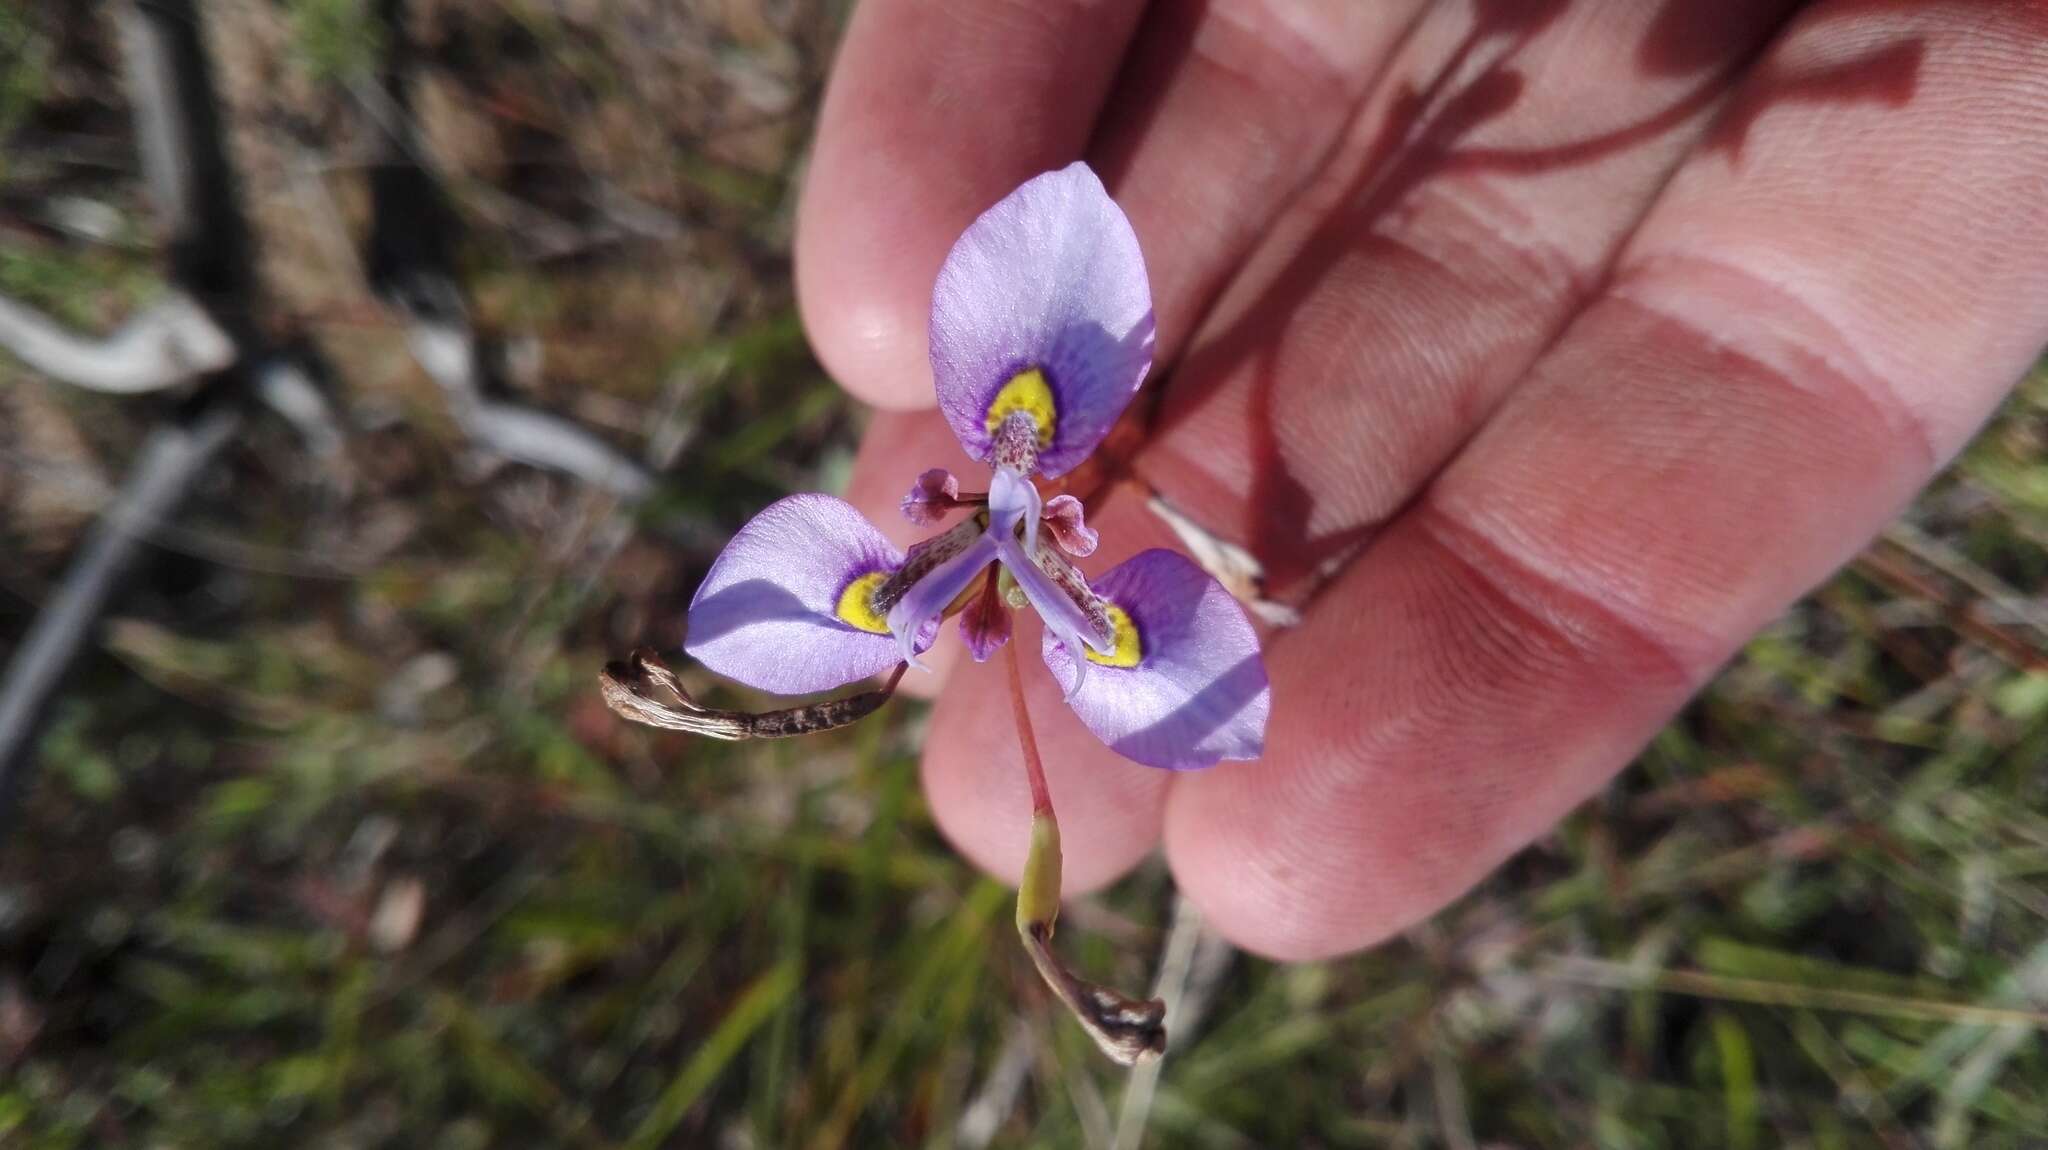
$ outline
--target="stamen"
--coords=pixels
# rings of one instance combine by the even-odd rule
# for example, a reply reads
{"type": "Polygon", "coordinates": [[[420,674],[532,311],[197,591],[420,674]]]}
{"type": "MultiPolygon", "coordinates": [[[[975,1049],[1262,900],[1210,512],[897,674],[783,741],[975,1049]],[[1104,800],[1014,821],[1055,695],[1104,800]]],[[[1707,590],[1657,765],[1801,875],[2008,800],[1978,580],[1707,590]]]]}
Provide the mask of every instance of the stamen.
{"type": "Polygon", "coordinates": [[[1088,646],[1101,653],[1113,653],[1118,643],[1116,625],[1109,611],[1109,606],[1093,591],[1084,575],[1061,555],[1056,548],[1041,542],[1034,553],[1037,565],[1060,590],[1079,607],[1089,621],[1093,633],[1083,637],[1088,646]]]}
{"type": "Polygon", "coordinates": [[[1028,712],[1015,645],[1010,646],[1007,660],[1010,694],[1034,805],[1031,843],[1018,896],[1016,920],[1021,939],[1042,979],[1108,1057],[1126,1067],[1154,1060],[1164,1054],[1167,1037],[1163,1022],[1165,1009],[1162,999],[1138,1000],[1075,976],[1050,948],[1060,904],[1061,862],[1058,828],[1028,712]]]}
{"type": "Polygon", "coordinates": [[[1142,639],[1134,620],[1123,608],[1112,602],[1103,601],[1113,636],[1111,648],[1105,652],[1090,650],[1084,653],[1087,660],[1098,665],[1128,669],[1136,667],[1142,662],[1144,654],[1142,639]]]}
{"type": "Polygon", "coordinates": [[[1006,469],[1020,476],[1028,475],[1035,469],[1040,447],[1040,435],[1038,425],[1028,412],[1012,411],[992,431],[993,440],[990,463],[998,469],[1006,469]]]}
{"type": "Polygon", "coordinates": [[[892,695],[908,666],[899,662],[881,688],[801,707],[754,713],[710,708],[697,703],[684,688],[679,678],[648,648],[635,650],[626,662],[607,664],[600,676],[601,692],[609,708],[629,721],[661,729],[682,731],[728,741],[800,736],[850,725],[879,709],[892,695]],[[670,703],[654,697],[657,691],[670,697],[670,703]]]}
{"type": "Polygon", "coordinates": [[[920,526],[936,525],[950,510],[975,502],[972,498],[962,499],[957,479],[946,469],[936,468],[923,472],[900,502],[900,509],[907,519],[920,526]]]}
{"type": "Polygon", "coordinates": [[[903,564],[892,575],[873,591],[870,602],[874,609],[886,616],[908,589],[941,564],[971,547],[987,528],[989,519],[986,511],[981,511],[944,532],[913,545],[909,550],[903,564]]]}

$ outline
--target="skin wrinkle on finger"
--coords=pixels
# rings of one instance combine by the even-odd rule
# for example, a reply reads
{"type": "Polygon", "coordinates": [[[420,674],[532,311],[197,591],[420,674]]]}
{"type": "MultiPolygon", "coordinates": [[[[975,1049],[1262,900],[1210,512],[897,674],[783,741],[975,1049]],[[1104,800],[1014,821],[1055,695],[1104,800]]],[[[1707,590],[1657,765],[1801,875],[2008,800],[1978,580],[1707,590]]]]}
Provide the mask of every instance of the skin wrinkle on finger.
{"type": "Polygon", "coordinates": [[[1163,402],[1155,439],[1137,459],[1138,472],[1177,505],[1262,558],[1279,597],[1300,599],[1350,556],[1452,455],[1597,283],[1609,258],[1687,147],[1703,130],[1732,70],[1758,50],[1787,4],[1714,5],[1720,21],[1708,47],[1691,31],[1700,0],[1663,4],[1446,5],[1432,10],[1404,48],[1341,152],[1264,242],[1198,333],[1163,402]],[[1678,57],[1662,42],[1682,30],[1696,41],[1678,57]]]}
{"type": "MultiPolygon", "coordinates": [[[[2028,367],[2048,337],[2048,261],[2013,260],[2007,245],[1910,239],[1916,220],[1970,218],[2048,181],[2048,158],[2013,161],[2012,136],[1968,112],[2034,107],[2027,137],[2048,140],[2048,81],[2027,82],[2003,41],[1954,23],[1886,23],[1891,36],[1925,35],[1927,82],[1971,78],[1912,106],[1917,123],[1867,103],[1802,107],[1803,120],[1760,124],[1740,168],[1709,154],[1681,177],[1622,259],[1610,297],[1581,323],[1592,328],[1582,347],[1616,328],[1606,371],[1623,370],[1631,386],[1567,423],[1552,415],[1599,365],[1590,355],[1573,370],[1543,371],[1471,448],[1491,460],[1481,483],[1453,468],[1431,497],[1438,506],[1477,525],[1528,563],[1561,579],[1587,577],[1653,628],[1687,626],[1730,637],[1748,635],[1842,557],[1842,521],[1877,529],[1989,413],[1991,396],[2028,367]],[[1775,508],[1772,521],[1673,536],[1641,502],[1665,487],[1714,492],[1730,505],[1775,508]],[[1850,476],[1849,485],[1789,484],[1781,469],[1721,477],[1713,457],[1770,458],[1750,428],[1779,429],[1778,453],[1827,462],[1825,474],[1850,476]],[[1625,493],[1596,484],[1565,492],[1542,482],[1559,452],[1598,447],[1609,474],[1633,479],[1625,493]],[[1873,163],[1861,154],[1883,122],[1888,140],[1925,149],[1920,163],[1873,163]],[[1849,206],[1813,170],[1863,181],[1855,225],[1838,219],[1849,206]],[[1827,259],[1848,236],[1864,237],[1855,260],[1827,259]],[[1873,367],[1887,360],[1913,362],[1909,375],[1873,367]],[[1753,590],[1748,600],[1731,601],[1730,586],[1753,590]],[[1959,371],[1988,384],[1957,387],[1959,371]],[[1710,393],[1691,386],[1700,377],[1718,381],[1710,393]],[[1987,173],[1959,185],[1954,170],[1987,173]],[[2007,99],[1970,98],[1988,89],[2007,99]]],[[[2038,206],[2019,231],[2048,237],[2048,207],[2038,206]]],[[[1784,55],[1803,56],[1795,37],[1784,55]]]]}
{"type": "Polygon", "coordinates": [[[1311,958],[1366,945],[1436,910],[1599,786],[1658,729],[1710,667],[1861,544],[1957,448],[2048,338],[2048,202],[2018,192],[2048,185],[2048,30],[2017,6],[1964,3],[1893,8],[1858,0],[1810,9],[1757,69],[1758,82],[1788,95],[1770,107],[1740,96],[1731,110],[1740,132],[1716,128],[1659,200],[1623,255],[1616,289],[1585,310],[1450,467],[1311,608],[1309,625],[1268,648],[1278,716],[1264,761],[1181,781],[1168,801],[1166,846],[1181,888],[1229,936],[1276,957],[1311,958]],[[1914,68],[1907,99],[1873,98],[1902,88],[1827,71],[1846,58],[1914,68]],[[1516,587],[1548,611],[1473,606],[1516,587]],[[1833,101],[1807,74],[1835,76],[1843,98],[1833,101]]]}
{"type": "Polygon", "coordinates": [[[1607,293],[1693,330],[1703,344],[1740,347],[1744,355],[1768,367],[1791,387],[1811,386],[1809,381],[1821,381],[1850,403],[1866,406],[1894,431],[1903,450],[1909,451],[1929,474],[1946,458],[1941,436],[1905,398],[1906,387],[1880,377],[1837,326],[1803,300],[1797,281],[1769,278],[1716,257],[1671,255],[1635,256],[1618,269],[1607,293]]]}
{"type": "Polygon", "coordinates": [[[1788,372],[1742,349],[1751,327],[1731,329],[1728,341],[1701,335],[1700,327],[1610,296],[1581,318],[1572,340],[1541,365],[1514,402],[1471,446],[1473,466],[1453,466],[1424,498],[1428,513],[1484,539],[1517,567],[1601,602],[1641,633],[1662,636],[1704,668],[1732,654],[1733,644],[1775,616],[1815,575],[1833,565],[1843,519],[1877,525],[1899,509],[1932,467],[1915,433],[1887,406],[1872,405],[1860,387],[1809,357],[1788,372]],[[1583,379],[1627,378],[1626,390],[1606,389],[1595,399],[1583,379]],[[1557,481],[1568,466],[1574,482],[1557,481]]]}
{"type": "Polygon", "coordinates": [[[1620,275],[1669,260],[1713,261],[1797,297],[1816,334],[1784,333],[1831,359],[1854,362],[1867,388],[1895,392],[1942,461],[1958,451],[1985,413],[1967,389],[1936,386],[1962,343],[1985,372],[2013,377],[2034,360],[2048,334],[2037,325],[2002,323],[2009,300],[2048,300],[2048,268],[2013,258],[2013,249],[1940,242],[1872,242],[1912,234],[1928,220],[1967,219],[1978,236],[2015,235],[2037,226],[2044,202],[2041,158],[2011,144],[2046,132],[2039,44],[2048,33],[2048,13],[2039,6],[1957,2],[1896,9],[1851,0],[1814,9],[1810,25],[1818,34],[1855,18],[1842,37],[1795,37],[1767,64],[1763,84],[1788,96],[1775,106],[1744,99],[1714,131],[1712,155],[1674,181],[1658,218],[1651,219],[1621,259],[1620,275]],[[1828,157],[1831,163],[1781,167],[1771,180],[1749,176],[1776,158],[1803,154],[1828,157]],[[1858,149],[1853,141],[1882,130],[1890,149],[1858,149]],[[1882,220],[1857,209],[1872,200],[1888,206],[1882,220]],[[1935,82],[1967,74],[1971,84],[1935,82]],[[1785,221],[1785,226],[1755,227],[1754,221],[1785,221]],[[1843,98],[1824,98],[1831,83],[1843,98]]]}
{"type": "Polygon", "coordinates": [[[799,307],[813,347],[832,376],[863,400],[887,408],[921,408],[935,402],[926,350],[932,283],[949,247],[969,222],[1030,175],[1063,165],[1082,151],[1142,10],[1143,0],[960,0],[939,5],[920,0],[866,0],[855,8],[827,91],[797,220],[795,267],[799,307]]]}
{"type": "Polygon", "coordinates": [[[1361,5],[1352,0],[1201,0],[1151,6],[1089,149],[1093,160],[1131,218],[1152,266],[1161,369],[1169,364],[1224,281],[1277,213],[1321,167],[1391,52],[1425,7],[1425,0],[1361,5]]]}
{"type": "Polygon", "coordinates": [[[1389,528],[1370,562],[1352,570],[1269,655],[1275,700],[1289,699],[1294,721],[1274,724],[1266,759],[1179,780],[1166,810],[1166,846],[1177,880],[1221,932],[1256,952],[1282,959],[1311,958],[1371,943],[1452,897],[1507,854],[1507,843],[1535,835],[1606,778],[1605,759],[1655,727],[1627,731],[1605,746],[1568,745],[1558,737],[1609,707],[1637,714],[1684,695],[1694,680],[1668,654],[1581,597],[1505,571],[1486,571],[1411,517],[1389,528]],[[1332,660],[1331,651],[1357,651],[1356,659],[1332,660]],[[1528,785],[1539,769],[1547,786],[1528,785]]]}

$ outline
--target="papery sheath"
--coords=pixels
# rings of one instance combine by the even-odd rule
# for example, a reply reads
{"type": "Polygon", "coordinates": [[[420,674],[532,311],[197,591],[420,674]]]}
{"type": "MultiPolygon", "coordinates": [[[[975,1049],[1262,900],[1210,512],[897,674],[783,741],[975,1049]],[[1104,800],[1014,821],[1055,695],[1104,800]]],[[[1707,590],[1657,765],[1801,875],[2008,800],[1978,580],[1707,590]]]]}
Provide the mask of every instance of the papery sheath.
{"type": "Polygon", "coordinates": [[[1090,666],[1082,681],[1075,655],[1048,634],[1042,648],[1046,664],[1069,694],[1068,701],[1082,721],[1112,749],[1142,764],[1171,769],[1194,769],[1225,760],[1253,759],[1262,753],[1271,697],[1257,637],[1240,606],[1215,579],[1177,552],[1158,549],[1142,552],[1092,582],[1096,593],[1128,614],[1137,629],[1142,653],[1136,667],[1090,666]]]}
{"type": "Polygon", "coordinates": [[[929,351],[941,408],[966,450],[978,459],[989,460],[993,446],[988,423],[991,403],[1005,384],[1027,369],[1040,369],[1052,391],[1055,417],[1050,443],[1039,450],[1037,469],[1055,477],[1084,461],[1109,430],[1150,368],[1154,337],[1152,305],[1143,257],[1130,223],[1086,164],[1077,163],[1030,179],[973,222],[949,252],[934,289],[929,351]]]}
{"type": "MultiPolygon", "coordinates": [[[[885,671],[900,661],[898,645],[890,635],[862,631],[835,613],[843,590],[862,575],[895,570],[904,557],[847,502],[822,494],[799,494],[777,501],[746,524],[715,561],[690,603],[685,651],[709,670],[753,687],[785,695],[827,690],[885,671]]],[[[929,646],[935,627],[923,634],[920,647],[929,646]]]]}

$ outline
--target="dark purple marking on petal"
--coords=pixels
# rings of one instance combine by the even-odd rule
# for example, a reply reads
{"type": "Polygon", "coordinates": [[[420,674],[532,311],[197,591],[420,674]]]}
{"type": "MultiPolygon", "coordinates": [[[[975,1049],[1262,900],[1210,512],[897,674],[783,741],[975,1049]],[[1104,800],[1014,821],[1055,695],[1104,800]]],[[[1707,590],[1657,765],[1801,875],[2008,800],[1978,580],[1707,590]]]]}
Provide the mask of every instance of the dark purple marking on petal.
{"type": "Polygon", "coordinates": [[[1083,634],[1091,640],[1089,645],[1099,651],[1108,651],[1114,648],[1115,637],[1112,625],[1101,599],[1093,590],[1086,577],[1049,543],[1042,539],[1033,553],[1036,565],[1046,576],[1082,613],[1089,625],[1083,634]]]}
{"type": "Polygon", "coordinates": [[[1094,582],[1094,591],[1126,612],[1138,630],[1141,656],[1135,667],[1093,666],[1082,676],[1082,661],[1048,635],[1041,649],[1049,669],[1068,691],[1068,701],[1082,721],[1114,751],[1145,765],[1178,770],[1206,767],[1219,761],[1254,759],[1262,753],[1270,705],[1270,690],[1256,635],[1240,606],[1214,578],[1176,551],[1145,550],[1094,582]]]}

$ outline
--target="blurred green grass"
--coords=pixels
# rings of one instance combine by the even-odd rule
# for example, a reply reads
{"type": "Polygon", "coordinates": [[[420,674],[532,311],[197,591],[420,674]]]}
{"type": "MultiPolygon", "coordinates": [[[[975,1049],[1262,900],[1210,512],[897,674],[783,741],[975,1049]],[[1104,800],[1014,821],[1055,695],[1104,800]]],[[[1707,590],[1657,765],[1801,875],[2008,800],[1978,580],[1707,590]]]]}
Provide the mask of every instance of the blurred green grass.
{"type": "MultiPolygon", "coordinates": [[[[631,515],[549,476],[473,468],[392,330],[374,320],[322,229],[361,223],[346,162],[307,169],[308,153],[346,157],[336,77],[355,69],[347,3],[297,3],[235,7],[215,31],[273,288],[337,364],[355,428],[347,489],[308,473],[288,431],[262,426],[176,531],[44,735],[41,783],[0,845],[0,1146],[1057,1146],[1103,1144],[1126,1081],[1048,1006],[1009,929],[1006,892],[966,868],[936,835],[916,785],[919,706],[800,744],[716,745],[627,730],[595,698],[594,668],[638,642],[673,646],[686,593],[720,536],[776,496],[843,476],[859,421],[804,352],[786,277],[790,185],[838,13],[832,4],[675,11],[658,50],[620,40],[617,23],[525,4],[428,10],[443,78],[425,113],[477,229],[465,254],[484,318],[546,352],[529,394],[633,448],[681,444],[659,496],[631,515]],[[617,188],[682,227],[667,243],[589,242],[565,257],[535,258],[502,214],[518,201],[574,232],[600,234],[591,188],[617,188]],[[514,98],[525,87],[562,97],[553,114],[514,98]],[[642,131],[646,106],[664,107],[672,129],[642,131]]],[[[2048,685],[2033,624],[2048,577],[2048,377],[2036,376],[1898,530],[1755,641],[1611,788],[1439,918],[1364,956],[1289,969],[1205,949],[1191,977],[1204,1016],[1178,1032],[1147,1121],[1147,1146],[2029,1146],[2048,1132],[2048,775],[2048,685]]],[[[17,637],[152,410],[53,390],[0,360],[0,636],[17,637]]],[[[0,203],[79,196],[146,220],[128,168],[75,160],[119,153],[125,133],[102,19],[46,7],[0,23],[39,63],[0,87],[0,131],[15,124],[0,203]]],[[[0,289],[103,327],[152,289],[148,248],[6,223],[0,289]]],[[[1156,863],[1072,911],[1064,944],[1091,975],[1143,987],[1171,935],[1172,885],[1156,863]]]]}

